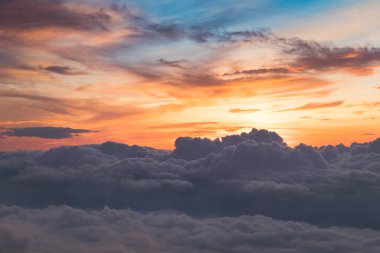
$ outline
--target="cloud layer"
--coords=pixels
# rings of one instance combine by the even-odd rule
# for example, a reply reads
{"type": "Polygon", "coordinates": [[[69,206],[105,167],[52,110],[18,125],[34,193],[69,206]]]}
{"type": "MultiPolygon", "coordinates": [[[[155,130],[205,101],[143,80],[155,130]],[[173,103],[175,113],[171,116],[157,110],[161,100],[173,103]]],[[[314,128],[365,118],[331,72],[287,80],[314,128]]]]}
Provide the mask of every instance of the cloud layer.
{"type": "Polygon", "coordinates": [[[174,152],[111,142],[95,145],[61,147],[42,152],[25,151],[0,153],[0,230],[0,252],[7,252],[71,252],[269,252],[378,252],[380,245],[380,204],[379,184],[380,180],[380,139],[367,143],[354,143],[350,146],[339,145],[335,146],[312,147],[301,144],[294,148],[288,147],[281,137],[274,132],[253,129],[251,132],[228,136],[218,139],[180,137],[176,140],[174,152]]]}
{"type": "Polygon", "coordinates": [[[254,130],[252,132],[229,136],[215,140],[197,138],[181,137],[176,140],[176,148],[173,152],[110,142],[99,145],[76,146],[55,148],[45,152],[17,152],[0,154],[0,172],[1,190],[0,203],[27,207],[40,208],[52,205],[68,205],[80,208],[100,208],[106,205],[115,208],[130,208],[141,211],[174,210],[196,217],[235,216],[244,215],[264,215],[277,219],[303,221],[320,226],[344,226],[362,228],[380,229],[380,220],[377,214],[380,210],[378,188],[380,180],[379,170],[380,158],[380,140],[362,144],[354,143],[349,147],[342,145],[316,148],[302,144],[294,148],[288,147],[276,133],[263,130],[254,130]]]}
{"type": "Polygon", "coordinates": [[[0,206],[0,251],[16,253],[42,252],[51,253],[56,252],[69,253],[101,253],[134,252],[144,253],[153,252],[188,253],[192,252],[211,253],[229,252],[234,253],[300,253],[309,252],[313,253],[324,252],[338,253],[349,252],[363,252],[374,253],[380,251],[380,231],[333,227],[329,228],[321,228],[302,222],[294,222],[277,220],[262,216],[242,216],[238,217],[197,219],[178,213],[141,213],[128,210],[116,210],[108,208],[95,211],[85,211],[64,206],[37,210],[0,206]]]}

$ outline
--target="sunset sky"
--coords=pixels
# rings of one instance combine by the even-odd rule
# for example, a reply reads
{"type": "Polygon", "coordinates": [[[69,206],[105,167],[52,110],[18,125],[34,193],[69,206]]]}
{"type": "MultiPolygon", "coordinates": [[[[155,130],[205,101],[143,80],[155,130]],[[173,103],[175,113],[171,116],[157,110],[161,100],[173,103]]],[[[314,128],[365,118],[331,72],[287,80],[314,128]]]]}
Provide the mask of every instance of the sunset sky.
{"type": "Polygon", "coordinates": [[[176,1],[172,0],[152,1],[147,0],[91,1],[5,0],[0,3],[0,150],[45,149],[58,146],[97,143],[112,141],[171,149],[177,136],[195,136],[215,138],[256,128],[277,131],[291,147],[301,142],[312,145],[365,142],[380,136],[380,1],[326,0],[265,0],[176,1]]]}

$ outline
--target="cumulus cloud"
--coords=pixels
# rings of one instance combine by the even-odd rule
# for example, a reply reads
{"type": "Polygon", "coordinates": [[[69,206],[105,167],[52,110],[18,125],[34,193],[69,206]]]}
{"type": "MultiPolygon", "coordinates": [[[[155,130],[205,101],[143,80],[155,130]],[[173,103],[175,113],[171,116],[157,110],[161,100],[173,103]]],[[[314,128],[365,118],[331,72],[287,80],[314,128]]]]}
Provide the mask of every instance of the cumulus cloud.
{"type": "Polygon", "coordinates": [[[52,139],[58,139],[71,138],[80,134],[85,133],[95,132],[96,131],[81,129],[76,129],[65,127],[27,127],[23,128],[15,128],[9,129],[9,130],[2,133],[3,136],[24,137],[34,137],[52,139]]]}
{"type": "Polygon", "coordinates": [[[279,252],[379,252],[380,220],[378,214],[380,210],[380,139],[367,143],[354,143],[348,147],[344,145],[313,147],[301,144],[293,148],[288,146],[276,132],[254,129],[250,132],[214,139],[181,137],[177,139],[173,151],[109,142],[98,145],[60,147],[45,151],[24,151],[0,153],[0,215],[0,251],[9,252],[57,252],[110,252],[279,252]]]}
{"type": "Polygon", "coordinates": [[[1,224],[0,227],[0,252],[11,252],[18,253],[27,252],[27,251],[29,244],[29,237],[26,235],[21,231],[17,231],[12,227],[14,226],[8,226],[1,224]]]}
{"type": "Polygon", "coordinates": [[[141,211],[175,210],[196,217],[210,217],[252,215],[263,215],[277,219],[285,220],[304,221],[318,226],[345,226],[350,227],[380,229],[380,220],[377,214],[380,210],[378,188],[380,181],[379,167],[380,161],[379,140],[368,143],[355,143],[348,147],[343,145],[319,147],[312,147],[302,144],[293,148],[286,145],[280,136],[273,132],[255,129],[248,133],[228,136],[214,140],[198,138],[181,137],[176,140],[176,148],[173,152],[110,142],[99,145],[76,146],[55,148],[45,152],[26,152],[0,153],[0,172],[1,190],[0,203],[19,206],[39,208],[51,205],[68,205],[80,208],[100,208],[105,205],[115,208],[130,208],[141,211]]]}

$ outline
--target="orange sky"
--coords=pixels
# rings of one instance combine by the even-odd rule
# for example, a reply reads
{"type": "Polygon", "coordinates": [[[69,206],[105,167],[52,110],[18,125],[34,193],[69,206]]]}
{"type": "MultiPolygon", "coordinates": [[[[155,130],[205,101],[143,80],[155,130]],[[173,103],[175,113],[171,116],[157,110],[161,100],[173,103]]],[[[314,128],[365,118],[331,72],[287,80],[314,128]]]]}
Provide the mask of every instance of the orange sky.
{"type": "Polygon", "coordinates": [[[278,132],[291,146],[301,142],[314,145],[360,142],[372,140],[380,135],[380,78],[380,48],[375,47],[380,41],[378,12],[371,11],[380,7],[379,1],[366,1],[360,5],[350,1],[332,6],[327,3],[314,12],[307,6],[292,6],[293,10],[279,16],[282,6],[273,7],[267,2],[253,7],[269,12],[267,18],[252,18],[244,12],[252,3],[243,1],[247,6],[236,6],[236,18],[231,21],[221,7],[215,7],[216,15],[193,17],[196,13],[167,11],[154,12],[146,5],[131,2],[110,6],[104,1],[66,1],[33,5],[32,1],[27,1],[21,6],[18,0],[1,3],[0,14],[0,126],[0,150],[33,149],[46,149],[57,146],[113,141],[171,149],[177,136],[197,136],[214,138],[255,128],[264,128],[278,132]],[[43,127],[47,126],[89,130],[97,132],[82,133],[68,138],[48,138],[17,136],[9,133],[16,128],[43,127]],[[343,20],[356,22],[348,27],[343,20]]]}

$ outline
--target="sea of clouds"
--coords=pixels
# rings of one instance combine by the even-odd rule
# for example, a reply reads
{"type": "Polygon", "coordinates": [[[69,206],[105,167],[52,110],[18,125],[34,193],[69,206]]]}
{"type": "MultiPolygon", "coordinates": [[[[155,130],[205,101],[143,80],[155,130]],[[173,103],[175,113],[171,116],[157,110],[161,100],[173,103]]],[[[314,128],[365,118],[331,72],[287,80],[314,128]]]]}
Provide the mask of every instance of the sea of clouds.
{"type": "Polygon", "coordinates": [[[99,145],[60,147],[45,151],[0,152],[0,253],[42,253],[65,252],[69,253],[170,252],[229,252],[244,253],[351,252],[380,252],[380,139],[367,143],[354,143],[350,146],[339,145],[333,146],[313,147],[301,144],[293,148],[284,143],[282,138],[274,132],[253,129],[250,133],[227,136],[217,140],[183,137],[177,138],[173,152],[169,151],[110,142],[99,145]]]}

